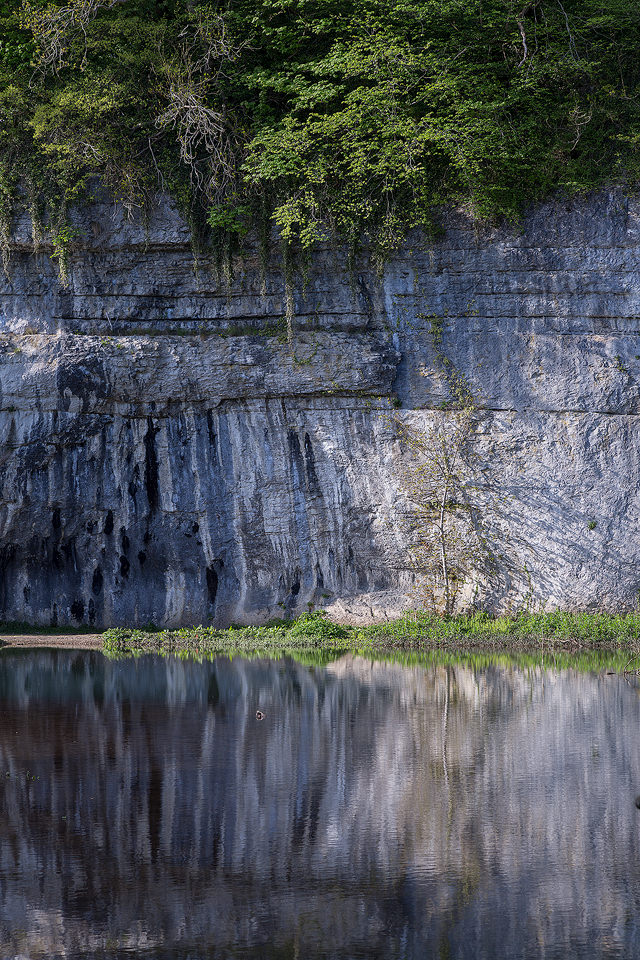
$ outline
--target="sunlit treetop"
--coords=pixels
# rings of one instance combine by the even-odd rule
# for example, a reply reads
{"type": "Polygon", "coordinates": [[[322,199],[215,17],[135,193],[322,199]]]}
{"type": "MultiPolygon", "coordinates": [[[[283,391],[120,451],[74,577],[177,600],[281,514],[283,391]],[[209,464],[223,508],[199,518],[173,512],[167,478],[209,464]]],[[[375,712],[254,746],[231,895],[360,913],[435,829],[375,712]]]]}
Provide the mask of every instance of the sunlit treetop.
{"type": "Polygon", "coordinates": [[[435,213],[443,204],[463,205],[478,218],[515,218],[527,206],[551,194],[572,194],[610,183],[634,184],[638,178],[640,6],[635,0],[537,0],[518,4],[507,0],[233,0],[221,5],[171,0],[67,0],[59,3],[0,0],[0,194],[6,207],[17,194],[49,208],[52,221],[62,223],[66,211],[99,177],[128,208],[141,207],[158,188],[173,194],[198,231],[241,238],[252,227],[276,222],[285,241],[306,248],[322,237],[336,234],[352,244],[367,238],[381,250],[390,250],[413,226],[431,230],[435,213]]]}

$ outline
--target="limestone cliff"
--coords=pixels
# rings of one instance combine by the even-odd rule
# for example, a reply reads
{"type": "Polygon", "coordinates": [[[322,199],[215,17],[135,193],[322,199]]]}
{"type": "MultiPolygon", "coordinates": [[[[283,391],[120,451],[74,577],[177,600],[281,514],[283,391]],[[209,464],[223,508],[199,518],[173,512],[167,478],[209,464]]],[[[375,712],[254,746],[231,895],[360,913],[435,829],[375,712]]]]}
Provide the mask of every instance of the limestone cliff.
{"type": "Polygon", "coordinates": [[[293,342],[284,335],[285,283],[276,247],[265,267],[250,247],[229,272],[206,260],[194,261],[187,228],[168,202],[159,203],[145,222],[127,221],[122,209],[104,200],[77,214],[78,237],[70,253],[68,288],[61,285],[47,246],[35,252],[27,218],[15,223],[9,271],[0,284],[0,618],[47,623],[137,624],[254,621],[323,604],[340,616],[390,615],[412,601],[411,524],[401,476],[410,455],[398,437],[397,421],[423,427],[445,417],[450,390],[443,355],[471,387],[477,408],[472,439],[477,476],[475,513],[482,521],[490,561],[477,578],[477,599],[496,609],[528,601],[553,607],[632,606],[640,590],[637,486],[640,358],[640,201],[615,194],[540,208],[517,229],[481,231],[461,215],[449,215],[442,238],[430,243],[415,237],[378,278],[365,259],[352,273],[341,252],[327,248],[316,253],[306,280],[295,287],[293,342]],[[434,345],[434,317],[441,339],[434,345]]]}

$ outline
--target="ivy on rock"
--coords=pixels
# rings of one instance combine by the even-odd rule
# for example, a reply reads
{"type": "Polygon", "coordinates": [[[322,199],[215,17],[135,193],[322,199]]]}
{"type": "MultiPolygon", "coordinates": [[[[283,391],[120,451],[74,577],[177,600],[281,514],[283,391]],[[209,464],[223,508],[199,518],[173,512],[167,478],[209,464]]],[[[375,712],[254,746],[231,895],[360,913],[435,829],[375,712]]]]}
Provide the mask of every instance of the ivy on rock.
{"type": "Polygon", "coordinates": [[[569,195],[612,183],[634,183],[638,180],[640,8],[634,0],[289,0],[234,0],[196,5],[190,0],[0,0],[0,243],[6,268],[11,207],[18,199],[47,220],[61,266],[69,236],[66,214],[72,204],[84,200],[98,177],[129,210],[143,207],[159,188],[173,194],[202,243],[215,238],[240,244],[249,230],[277,225],[285,244],[304,250],[330,235],[355,246],[365,238],[382,259],[414,228],[433,230],[442,204],[461,204],[480,219],[516,218],[525,207],[554,193],[569,195]]]}

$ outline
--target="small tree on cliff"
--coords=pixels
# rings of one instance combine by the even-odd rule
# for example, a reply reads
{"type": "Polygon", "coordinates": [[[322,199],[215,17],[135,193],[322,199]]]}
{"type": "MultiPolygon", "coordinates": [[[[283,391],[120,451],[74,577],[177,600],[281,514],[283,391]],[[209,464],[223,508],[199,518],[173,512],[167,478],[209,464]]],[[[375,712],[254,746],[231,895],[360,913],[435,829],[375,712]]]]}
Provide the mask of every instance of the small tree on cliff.
{"type": "Polygon", "coordinates": [[[399,434],[412,453],[412,464],[403,474],[403,487],[412,505],[411,522],[413,536],[412,559],[420,577],[419,586],[421,603],[443,610],[446,616],[453,612],[460,588],[481,570],[486,573],[491,556],[482,528],[480,500],[486,508],[487,494],[493,499],[486,483],[478,483],[473,445],[478,414],[477,404],[469,383],[443,351],[444,318],[431,314],[418,314],[419,319],[428,320],[435,362],[447,384],[449,399],[440,411],[432,411],[430,424],[423,428],[396,417],[399,434]]]}
{"type": "Polygon", "coordinates": [[[421,578],[419,587],[423,604],[439,607],[438,596],[442,597],[442,609],[446,615],[452,614],[460,588],[473,574],[485,551],[483,540],[478,528],[478,518],[471,501],[475,486],[470,465],[470,443],[473,433],[474,406],[467,404],[461,408],[434,413],[434,421],[422,430],[399,419],[399,428],[402,438],[411,451],[413,463],[403,475],[403,486],[412,505],[411,524],[413,531],[413,562],[421,578]]]}

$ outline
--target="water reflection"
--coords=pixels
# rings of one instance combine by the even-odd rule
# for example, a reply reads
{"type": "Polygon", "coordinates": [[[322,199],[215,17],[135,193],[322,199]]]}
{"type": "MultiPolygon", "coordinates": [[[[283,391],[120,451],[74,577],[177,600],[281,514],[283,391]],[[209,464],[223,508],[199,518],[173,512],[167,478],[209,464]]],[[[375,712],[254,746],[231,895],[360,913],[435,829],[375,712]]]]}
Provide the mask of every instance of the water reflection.
{"type": "Polygon", "coordinates": [[[220,660],[207,664],[150,658],[112,664],[96,652],[6,652],[0,659],[0,956],[52,956],[247,957],[640,957],[640,816],[633,801],[640,790],[640,703],[637,691],[618,677],[512,668],[404,667],[345,657],[323,670],[285,661],[220,660]]]}

